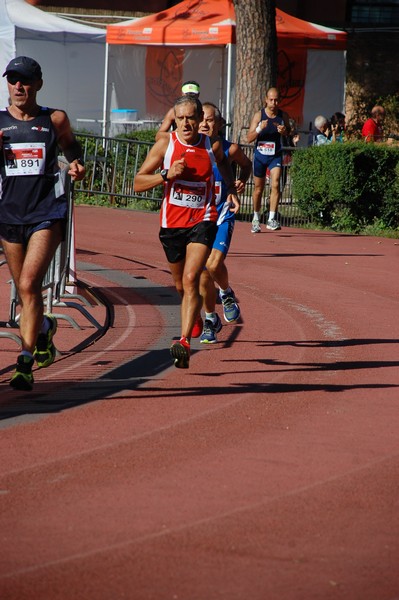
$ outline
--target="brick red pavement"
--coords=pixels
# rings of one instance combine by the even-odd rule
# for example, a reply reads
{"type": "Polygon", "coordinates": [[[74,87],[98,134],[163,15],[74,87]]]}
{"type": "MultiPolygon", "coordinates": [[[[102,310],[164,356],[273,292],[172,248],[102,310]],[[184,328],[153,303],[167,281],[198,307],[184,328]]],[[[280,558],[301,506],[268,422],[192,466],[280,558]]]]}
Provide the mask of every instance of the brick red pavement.
{"type": "MultiPolygon", "coordinates": [[[[8,599],[168,599],[307,600],[311,599],[392,600],[399,598],[397,481],[398,477],[398,287],[397,272],[398,243],[392,240],[292,229],[251,235],[248,224],[238,222],[228,263],[233,285],[239,297],[243,315],[242,323],[223,327],[218,345],[203,348],[196,340],[188,373],[171,368],[167,346],[179,330],[178,303],[157,237],[157,215],[91,207],[77,207],[77,254],[80,278],[108,299],[110,312],[97,305],[92,314],[111,325],[101,336],[79,315],[83,329],[78,331],[63,323],[56,338],[62,353],[51,368],[37,372],[35,390],[27,397],[8,389],[7,380],[16,349],[16,343],[0,339],[0,428],[0,488],[1,516],[0,597],[8,599]]],[[[7,285],[1,282],[3,319],[7,285]]]]}

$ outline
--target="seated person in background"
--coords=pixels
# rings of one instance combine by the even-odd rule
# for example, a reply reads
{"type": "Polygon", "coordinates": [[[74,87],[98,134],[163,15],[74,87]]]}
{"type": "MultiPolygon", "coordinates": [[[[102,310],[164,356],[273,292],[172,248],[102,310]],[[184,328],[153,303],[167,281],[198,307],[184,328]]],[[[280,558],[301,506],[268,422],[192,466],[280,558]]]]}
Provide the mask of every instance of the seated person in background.
{"type": "MultiPolygon", "coordinates": [[[[169,132],[172,128],[172,130],[176,129],[174,107],[171,107],[166,114],[162,122],[158,132],[169,132]]],[[[182,89],[182,95],[187,95],[192,97],[199,98],[200,92],[200,88],[199,83],[193,80],[183,82],[182,89]]]]}
{"type": "Polygon", "coordinates": [[[336,141],[342,143],[344,140],[345,126],[346,128],[345,119],[345,115],[339,112],[335,112],[332,116],[330,120],[331,128],[331,132],[335,131],[336,141]]]}
{"type": "Polygon", "coordinates": [[[313,133],[313,145],[319,146],[322,145],[329,144],[336,141],[336,129],[332,130],[328,121],[325,116],[319,115],[314,119],[315,130],[313,133]],[[329,136],[331,132],[331,137],[329,136]]]}

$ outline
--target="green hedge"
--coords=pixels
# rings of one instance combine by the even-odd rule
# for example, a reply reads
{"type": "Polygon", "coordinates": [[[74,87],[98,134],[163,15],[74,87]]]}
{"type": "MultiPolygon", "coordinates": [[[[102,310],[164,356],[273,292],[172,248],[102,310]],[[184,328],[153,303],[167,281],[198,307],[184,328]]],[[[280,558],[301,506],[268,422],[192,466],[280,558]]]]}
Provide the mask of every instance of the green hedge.
{"type": "Polygon", "coordinates": [[[293,194],[302,212],[316,224],[342,231],[358,232],[378,222],[382,228],[399,228],[399,147],[389,146],[382,144],[366,144],[362,142],[354,142],[299,149],[294,153],[291,171],[293,194]]]}
{"type": "Polygon", "coordinates": [[[144,142],[148,142],[154,145],[155,141],[155,137],[158,130],[156,129],[149,129],[147,130],[140,130],[134,131],[124,134],[119,134],[117,137],[121,139],[126,139],[144,142]]]}

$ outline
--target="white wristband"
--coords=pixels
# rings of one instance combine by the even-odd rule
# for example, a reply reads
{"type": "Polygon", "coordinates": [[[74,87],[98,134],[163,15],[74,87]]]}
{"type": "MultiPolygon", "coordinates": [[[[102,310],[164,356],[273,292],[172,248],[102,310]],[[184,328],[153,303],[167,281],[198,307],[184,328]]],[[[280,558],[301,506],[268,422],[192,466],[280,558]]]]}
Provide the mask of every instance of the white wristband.
{"type": "Polygon", "coordinates": [[[258,135],[261,131],[262,130],[260,126],[260,123],[259,123],[255,130],[258,135]]]}

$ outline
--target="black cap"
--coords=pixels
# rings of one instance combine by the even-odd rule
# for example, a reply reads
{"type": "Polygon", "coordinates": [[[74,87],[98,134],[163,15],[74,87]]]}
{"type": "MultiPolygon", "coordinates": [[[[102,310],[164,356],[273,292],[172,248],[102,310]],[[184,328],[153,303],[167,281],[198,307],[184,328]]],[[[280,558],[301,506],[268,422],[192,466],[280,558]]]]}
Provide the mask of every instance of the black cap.
{"type": "Polygon", "coordinates": [[[4,73],[3,72],[3,77],[11,73],[16,73],[24,77],[29,79],[36,80],[42,79],[42,73],[40,65],[33,59],[29,57],[24,56],[20,56],[15,58],[10,61],[4,73]]]}

